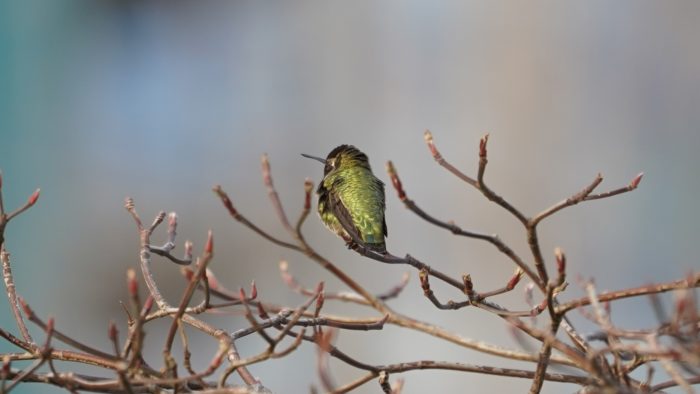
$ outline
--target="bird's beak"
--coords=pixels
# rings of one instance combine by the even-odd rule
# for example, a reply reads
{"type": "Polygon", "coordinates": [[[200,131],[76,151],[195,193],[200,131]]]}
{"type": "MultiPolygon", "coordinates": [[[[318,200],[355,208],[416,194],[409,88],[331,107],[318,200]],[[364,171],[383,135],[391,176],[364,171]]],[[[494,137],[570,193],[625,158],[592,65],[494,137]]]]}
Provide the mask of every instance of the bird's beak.
{"type": "Polygon", "coordinates": [[[326,160],[318,157],[306,154],[300,154],[304,157],[319,161],[320,162],[324,164],[326,164],[326,160]]]}

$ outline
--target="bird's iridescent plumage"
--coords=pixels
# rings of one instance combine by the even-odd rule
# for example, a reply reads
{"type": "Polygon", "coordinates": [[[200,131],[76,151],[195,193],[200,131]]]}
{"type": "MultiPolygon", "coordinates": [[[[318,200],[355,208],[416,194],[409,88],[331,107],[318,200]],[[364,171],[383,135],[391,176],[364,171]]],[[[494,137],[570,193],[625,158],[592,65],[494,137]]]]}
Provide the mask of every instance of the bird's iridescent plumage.
{"type": "Polygon", "coordinates": [[[349,145],[341,145],[332,150],[325,160],[317,158],[316,159],[325,163],[324,170],[324,177],[317,188],[318,200],[318,212],[325,226],[341,237],[349,244],[358,244],[380,253],[386,252],[385,241],[387,230],[384,216],[385,206],[384,184],[372,172],[366,155],[353,146],[349,145]]]}

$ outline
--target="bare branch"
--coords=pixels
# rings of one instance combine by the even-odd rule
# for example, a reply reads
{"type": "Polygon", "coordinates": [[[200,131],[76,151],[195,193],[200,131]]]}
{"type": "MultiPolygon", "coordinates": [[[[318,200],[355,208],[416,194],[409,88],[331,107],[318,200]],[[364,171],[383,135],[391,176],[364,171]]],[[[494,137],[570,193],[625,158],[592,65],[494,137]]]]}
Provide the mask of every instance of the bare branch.
{"type": "Polygon", "coordinates": [[[536,226],[545,219],[577,203],[614,196],[637,189],[642,177],[641,172],[627,186],[593,195],[603,179],[600,175],[578,192],[530,217],[485,185],[488,133],[479,140],[477,177],[467,176],[447,161],[437,149],[430,132],[426,130],[425,141],[436,162],[515,217],[523,225],[533,261],[527,263],[496,235],[466,230],[452,222],[434,218],[409,198],[391,161],[387,163],[387,173],[403,205],[426,222],[460,236],[488,242],[517,266],[502,287],[480,292],[468,272],[455,278],[408,254],[401,256],[373,251],[360,242],[349,246],[362,257],[386,264],[408,265],[417,270],[422,293],[437,309],[457,311],[470,305],[505,319],[524,350],[520,351],[469,338],[388,308],[386,301],[401,294],[411,276],[406,272],[399,283],[378,294],[368,291],[361,282],[347,274],[343,268],[320,255],[304,236],[302,228],[312,209],[313,182],[305,179],[303,201],[296,223],[290,222],[274,184],[268,156],[262,156],[262,177],[273,210],[290,241],[271,235],[241,215],[219,185],[213,189],[231,217],[273,244],[304,254],[350,288],[346,291],[326,292],[322,281],[315,289],[303,287],[310,279],[293,277],[285,260],[280,263],[281,280],[291,289],[307,298],[295,308],[264,301],[253,280],[248,296],[245,290],[231,291],[206,267],[214,255],[211,232],[195,267],[180,269],[187,282],[176,307],[170,304],[161,293],[151,268],[153,254],[185,266],[192,262],[192,242],[185,241],[183,258],[175,258],[178,217],[175,213],[159,212],[146,227],[130,198],[124,204],[135,223],[139,234],[139,266],[148,292],[143,303],[135,270],[127,270],[128,306],[123,302],[128,330],[122,347],[116,323],[110,321],[107,332],[112,350],[106,353],[56,329],[53,317],[43,322],[16,292],[4,237],[7,223],[34,205],[39,197],[38,189],[23,206],[6,215],[2,198],[2,176],[0,172],[0,253],[6,290],[20,333],[17,337],[0,327],[0,337],[22,350],[1,354],[0,392],[8,392],[24,381],[56,385],[72,393],[83,391],[139,393],[170,391],[175,393],[195,391],[212,394],[255,393],[269,392],[248,369],[250,365],[288,356],[306,342],[317,344],[317,370],[324,389],[334,393],[349,392],[376,378],[384,393],[399,394],[404,382],[400,379],[392,386],[390,376],[416,370],[431,369],[530,379],[530,393],[540,393],[545,380],[582,385],[581,391],[643,393],[677,387],[689,393],[700,380],[700,313],[695,289],[700,287],[700,274],[690,274],[683,280],[599,293],[590,281],[586,286],[587,296],[562,303],[557,299],[567,286],[567,257],[559,247],[554,250],[554,267],[546,266],[536,226]],[[425,334],[459,347],[514,361],[536,363],[535,370],[508,368],[433,360],[424,360],[378,365],[356,358],[333,343],[341,330],[383,330],[387,324],[425,334]],[[611,301],[648,295],[659,325],[637,329],[615,326],[611,311],[611,301]],[[157,370],[147,363],[146,325],[163,318],[171,320],[163,348],[164,365],[157,370]],[[202,372],[193,369],[187,330],[202,333],[216,340],[219,346],[202,372]],[[516,310],[493,303],[491,298],[513,290],[526,275],[532,281],[524,287],[529,310],[516,310]],[[336,300],[372,307],[374,316],[364,317],[328,314],[326,302],[336,300]],[[330,356],[366,374],[338,386],[330,371],[330,356]],[[586,337],[573,327],[567,313],[576,308],[598,328],[586,337]],[[259,353],[242,357],[235,341],[257,336],[268,345],[259,353]],[[62,372],[63,362],[92,365],[102,370],[91,375],[62,372]],[[210,314],[237,316],[228,332],[204,320],[210,314]],[[44,329],[46,340],[39,346],[31,339],[24,318],[44,329]],[[457,290],[452,300],[433,291],[431,276],[457,290]],[[151,244],[152,234],[167,219],[167,237],[161,246],[151,244]],[[667,314],[659,294],[676,290],[674,307],[667,314]],[[654,370],[661,366],[672,380],[654,383],[654,370]],[[538,327],[535,317],[548,310],[549,324],[544,330],[538,327]],[[247,387],[234,386],[226,381],[236,371],[247,387]],[[172,353],[176,332],[181,336],[183,355],[172,353]],[[78,350],[55,349],[51,346],[53,338],[78,350]],[[574,373],[552,373],[550,366],[569,366],[574,373]],[[200,303],[190,306],[197,288],[204,293],[200,303]],[[20,361],[30,361],[22,370],[12,369],[20,361]],[[632,371],[645,366],[646,378],[632,371]],[[541,291],[536,300],[532,293],[535,288],[541,291]],[[558,338],[561,327],[568,337],[558,338]]]}
{"type": "Polygon", "coordinates": [[[207,240],[203,256],[197,264],[197,271],[189,283],[184,293],[176,314],[170,327],[165,344],[164,353],[169,354],[172,346],[179,321],[183,314],[193,295],[197,285],[202,279],[208,264],[211,260],[213,256],[213,239],[212,232],[209,231],[207,240]]]}
{"type": "Polygon", "coordinates": [[[449,163],[443,157],[437,149],[434,144],[432,134],[428,129],[424,133],[424,138],[433,158],[442,166],[459,178],[465,182],[470,185],[478,188],[477,181],[471,178],[464,174],[449,163]]]}
{"type": "MultiPolygon", "coordinates": [[[[314,294],[314,290],[303,287],[289,270],[289,263],[283,259],[279,264],[280,274],[285,284],[292,290],[304,296],[310,296],[314,294]]],[[[358,294],[353,292],[325,292],[324,299],[333,300],[338,300],[346,302],[351,302],[363,305],[370,305],[367,300],[358,294]]],[[[400,282],[384,292],[376,295],[377,299],[384,301],[398,297],[405,288],[409,281],[410,277],[409,273],[405,272],[402,276],[400,282]]]]}
{"type": "Polygon", "coordinates": [[[542,281],[519,256],[496,235],[492,235],[464,230],[452,222],[445,222],[435,218],[424,211],[412,200],[407,197],[397,172],[392,162],[388,161],[386,166],[387,172],[398,194],[399,198],[407,208],[426,221],[438,227],[451,231],[453,234],[486,241],[492,244],[500,251],[507,256],[536,283],[542,281]]]}
{"type": "Polygon", "coordinates": [[[581,191],[562,201],[546,209],[533,217],[530,221],[530,226],[535,226],[544,219],[563,209],[577,204],[585,200],[592,192],[603,180],[602,174],[597,174],[593,181],[581,191]]]}
{"type": "Polygon", "coordinates": [[[32,348],[36,346],[29,332],[19,309],[18,301],[10,263],[10,254],[5,250],[4,245],[0,247],[0,258],[3,268],[3,277],[9,303],[19,330],[25,342],[32,348]]]}
{"type": "MultiPolygon", "coordinates": [[[[626,298],[634,297],[653,294],[658,294],[676,290],[700,287],[700,274],[696,274],[687,279],[679,280],[666,283],[641,286],[627,289],[600,293],[597,297],[598,302],[606,302],[618,300],[626,298]]],[[[590,304],[591,300],[587,296],[567,302],[556,307],[557,314],[564,314],[570,310],[590,304]]]]}
{"type": "Polygon", "coordinates": [[[13,212],[8,214],[4,220],[6,222],[10,221],[30,208],[36,203],[39,197],[40,193],[40,189],[36,189],[28,199],[24,205],[17,209],[13,212]]]}
{"type": "Polygon", "coordinates": [[[236,210],[228,196],[223,190],[220,185],[216,185],[213,190],[221,200],[224,206],[233,218],[269,241],[280,246],[298,251],[302,251],[298,246],[282,241],[272,236],[249,221],[236,210]]]}

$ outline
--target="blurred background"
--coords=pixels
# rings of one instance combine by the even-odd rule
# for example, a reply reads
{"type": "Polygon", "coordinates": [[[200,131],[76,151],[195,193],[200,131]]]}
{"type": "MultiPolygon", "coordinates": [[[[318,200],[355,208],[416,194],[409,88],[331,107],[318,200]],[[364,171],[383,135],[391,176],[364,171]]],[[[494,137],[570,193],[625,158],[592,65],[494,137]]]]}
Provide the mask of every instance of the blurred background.
{"type": "MultiPolygon", "coordinates": [[[[271,233],[286,237],[270,207],[259,173],[260,154],[269,153],[277,187],[290,216],[295,218],[303,202],[303,178],[321,179],[322,166],[298,155],[302,152],[322,156],[341,143],[352,143],[368,154],[378,176],[387,182],[383,163],[393,159],[410,197],[435,216],[477,231],[498,234],[529,260],[524,233],[513,218],[436,164],[422,141],[424,129],[430,128],[442,153],[465,173],[476,174],[478,139],[491,132],[487,178],[494,189],[530,215],[581,189],[600,171],[606,176],[600,191],[625,185],[641,170],[646,176],[636,192],[580,205],[552,217],[540,226],[540,239],[551,268],[553,247],[562,247],[568,256],[571,285],[562,300],[583,294],[575,278],[595,278],[600,291],[675,279],[698,267],[700,167],[700,55],[699,2],[482,2],[448,1],[273,2],[95,1],[46,2],[30,0],[0,4],[0,167],[5,175],[3,192],[8,209],[21,205],[36,187],[43,189],[37,206],[11,224],[6,235],[18,289],[40,316],[55,315],[58,328],[103,349],[110,349],[106,334],[110,318],[126,333],[120,300],[126,300],[125,270],[138,264],[138,234],[122,203],[131,195],[146,222],[160,210],[176,211],[180,216],[179,240],[191,239],[200,252],[209,228],[215,233],[216,256],[211,266],[223,283],[234,289],[256,280],[262,299],[294,306],[303,300],[279,280],[278,262],[287,259],[291,270],[309,287],[322,279],[330,290],[346,289],[304,256],[270,245],[229,218],[210,189],[220,182],[241,212],[271,233]]],[[[457,237],[433,227],[405,210],[390,187],[387,191],[388,248],[394,253],[413,255],[454,276],[470,272],[479,290],[503,286],[514,267],[489,244],[457,237]]],[[[533,369],[533,364],[510,362],[457,347],[416,332],[389,327],[380,332],[341,332],[337,345],[359,360],[374,364],[430,359],[533,369]]],[[[423,297],[414,271],[403,295],[389,304],[397,310],[458,332],[463,336],[518,348],[503,320],[478,310],[438,311],[423,297]]],[[[381,265],[349,253],[341,241],[325,230],[314,214],[304,227],[311,244],[373,291],[380,292],[396,284],[407,268],[381,265]]],[[[406,393],[445,392],[526,392],[530,381],[444,371],[420,371],[403,374],[406,393]]],[[[304,393],[317,381],[314,345],[305,344],[290,356],[250,368],[275,393],[304,393]]],[[[646,300],[613,304],[614,322],[628,328],[648,327],[656,323],[646,300]]],[[[185,285],[176,266],[156,258],[153,269],[166,296],[176,304],[185,285]]],[[[217,346],[209,338],[192,334],[196,367],[204,368],[217,346]]],[[[149,362],[160,367],[164,322],[149,327],[149,362]]],[[[331,368],[339,385],[363,373],[332,359],[331,368]]],[[[372,310],[329,303],[328,313],[374,317],[372,310]]],[[[215,324],[232,331],[247,325],[241,315],[211,317],[215,324]]],[[[524,307],[522,286],[495,301],[516,308],[524,307]]],[[[241,352],[248,356],[265,348],[259,337],[240,341],[241,352]]],[[[0,325],[16,332],[6,300],[2,299],[0,325]]],[[[546,382],[544,393],[574,392],[577,387],[546,382]]],[[[24,384],[17,392],[52,393],[60,390],[24,384]]],[[[435,281],[434,288],[442,299],[460,297],[435,281]]],[[[594,329],[579,315],[572,316],[584,332],[594,329]]],[[[356,392],[377,393],[378,385],[372,381],[356,392]]],[[[1,351],[18,350],[2,342],[1,351]]]]}

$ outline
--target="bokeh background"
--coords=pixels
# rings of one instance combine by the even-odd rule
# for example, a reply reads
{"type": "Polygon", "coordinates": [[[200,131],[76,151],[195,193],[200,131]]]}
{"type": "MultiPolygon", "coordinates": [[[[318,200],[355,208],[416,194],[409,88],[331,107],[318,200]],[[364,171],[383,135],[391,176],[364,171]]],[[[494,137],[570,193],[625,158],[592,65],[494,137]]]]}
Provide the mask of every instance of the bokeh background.
{"type": "MultiPolygon", "coordinates": [[[[270,154],[276,185],[292,217],[301,208],[303,178],[320,179],[321,166],[298,155],[303,152],[323,156],[339,143],[353,143],[368,154],[378,176],[386,181],[384,162],[394,160],[410,196],[432,214],[478,231],[497,233],[526,257],[525,236],[514,219],[435,164],[422,141],[423,130],[430,127],[443,154],[468,173],[476,172],[478,138],[491,132],[488,178],[493,188],[530,214],[580,189],[600,171],[606,176],[600,190],[626,185],[639,170],[646,173],[639,191],[574,207],[541,224],[541,240],[550,265],[555,245],[567,251],[572,282],[566,299],[582,293],[574,277],[595,277],[600,290],[675,279],[698,267],[700,107],[700,3],[691,1],[485,2],[364,1],[340,2],[31,1],[3,2],[0,6],[0,167],[4,174],[4,198],[9,207],[20,205],[37,186],[43,189],[38,205],[9,226],[6,243],[13,257],[16,286],[40,315],[54,315],[59,328],[107,350],[106,323],[114,318],[125,333],[124,317],[117,300],[126,300],[125,269],[137,265],[138,235],[123,207],[124,196],[132,196],[146,221],[160,209],[179,212],[181,241],[192,239],[200,251],[208,228],[216,235],[216,257],[211,267],[231,289],[256,281],[263,299],[292,305],[303,300],[280,283],[277,266],[283,258],[306,284],[325,280],[330,290],[344,287],[301,255],[268,244],[230,219],[209,189],[220,182],[243,213],[267,230],[285,236],[268,204],[259,173],[260,154],[270,154]]],[[[397,254],[408,252],[455,276],[469,271],[480,289],[499,287],[513,271],[510,262],[487,244],[452,236],[421,221],[404,208],[388,188],[389,248],[397,254]]],[[[390,327],[381,332],[342,333],[337,345],[362,360],[375,364],[426,359],[533,368],[476,353],[412,332],[390,327]]],[[[474,338],[517,348],[502,320],[477,310],[437,311],[423,298],[414,272],[408,288],[392,307],[474,338]]],[[[315,246],[375,292],[396,284],[405,268],[381,265],[354,256],[312,216],[304,229],[315,246]]],[[[530,382],[454,372],[425,371],[406,373],[405,393],[446,392],[525,392],[530,382]]],[[[282,393],[303,393],[317,383],[314,345],[307,344],[287,358],[250,367],[270,389],[282,393]]],[[[614,304],[614,321],[626,327],[644,327],[655,323],[646,301],[614,304]]],[[[184,286],[177,267],[157,258],[153,267],[166,295],[175,303],[184,286]]],[[[216,346],[210,339],[194,335],[195,362],[203,368],[216,346]]],[[[164,325],[149,328],[150,362],[159,366],[164,325]]],[[[339,384],[361,373],[333,360],[332,369],[339,384]]],[[[240,316],[216,316],[214,322],[232,331],[246,324],[240,316]]],[[[344,305],[328,305],[329,312],[369,316],[371,311],[344,305]]],[[[244,355],[263,349],[262,341],[255,337],[239,344],[244,355]]],[[[1,301],[0,324],[15,331],[6,300],[1,301]]],[[[498,301],[522,308],[522,288],[498,301]]],[[[573,392],[576,386],[546,383],[544,393],[573,392]]],[[[46,387],[24,385],[17,392],[60,392],[46,387]]],[[[435,283],[441,298],[459,296],[435,283]]],[[[376,383],[369,383],[356,392],[378,392],[376,383]]],[[[574,316],[584,331],[592,328],[580,317],[574,316]]],[[[16,351],[3,342],[1,351],[16,351]]]]}

